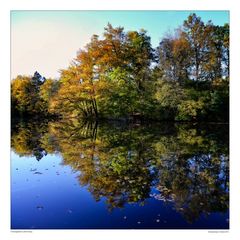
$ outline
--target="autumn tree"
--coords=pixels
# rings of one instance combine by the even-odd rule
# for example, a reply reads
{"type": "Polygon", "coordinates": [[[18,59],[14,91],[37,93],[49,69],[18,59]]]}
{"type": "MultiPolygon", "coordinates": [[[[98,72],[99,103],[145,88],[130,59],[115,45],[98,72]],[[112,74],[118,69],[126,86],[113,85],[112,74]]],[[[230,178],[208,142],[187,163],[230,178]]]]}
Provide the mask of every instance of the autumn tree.
{"type": "Polygon", "coordinates": [[[49,115],[49,105],[53,96],[56,92],[58,87],[58,82],[52,79],[47,79],[43,77],[36,71],[33,76],[22,76],[20,75],[13,79],[11,83],[11,92],[12,112],[15,116],[17,114],[22,116],[27,115],[32,115],[36,116],[41,115],[49,115]]]}
{"type": "Polygon", "coordinates": [[[211,81],[217,78],[220,78],[224,76],[228,76],[229,60],[229,27],[227,24],[223,26],[215,26],[210,20],[206,24],[195,14],[191,14],[179,29],[177,29],[174,35],[168,34],[160,43],[158,49],[159,64],[165,74],[165,77],[171,80],[175,80],[181,83],[185,80],[191,79],[197,81],[211,81]]]}
{"type": "Polygon", "coordinates": [[[136,31],[130,31],[126,33],[122,27],[113,28],[111,24],[108,24],[101,39],[97,35],[93,35],[90,43],[86,45],[84,49],[80,49],[76,57],[69,68],[61,71],[60,87],[59,91],[52,103],[52,109],[56,108],[62,112],[70,112],[70,114],[97,118],[99,114],[104,117],[118,117],[122,116],[126,117],[137,112],[143,113],[146,98],[150,96],[150,73],[149,68],[152,62],[154,56],[149,37],[144,30],[136,31]]]}
{"type": "Polygon", "coordinates": [[[154,70],[155,73],[154,78],[158,82],[155,95],[159,105],[160,111],[162,111],[162,116],[166,115],[176,120],[192,121],[207,120],[228,121],[228,104],[229,58],[229,28],[228,24],[221,26],[216,26],[210,21],[205,23],[195,14],[191,14],[175,32],[175,34],[167,34],[160,43],[157,49],[158,63],[154,70]],[[175,102],[171,100],[175,94],[167,94],[162,90],[167,89],[169,85],[173,85],[173,92],[182,92],[176,98],[175,102]],[[174,106],[175,114],[167,114],[172,107],[172,102],[174,106]],[[169,99],[167,106],[165,105],[169,99]],[[167,98],[166,95],[171,95],[167,98]]]}
{"type": "Polygon", "coordinates": [[[189,79],[190,70],[190,66],[191,62],[189,58],[190,47],[189,42],[185,39],[181,37],[182,33],[182,32],[179,28],[174,35],[169,35],[164,38],[160,43],[158,48],[157,49],[158,57],[158,61],[161,69],[163,73],[163,78],[170,81],[176,81],[180,84],[182,85],[188,79],[189,79]]]}
{"type": "Polygon", "coordinates": [[[12,111],[13,113],[18,112],[26,112],[31,110],[29,106],[30,106],[31,101],[30,94],[29,95],[31,85],[30,78],[26,76],[17,76],[17,78],[11,81],[11,105],[12,111]]]}

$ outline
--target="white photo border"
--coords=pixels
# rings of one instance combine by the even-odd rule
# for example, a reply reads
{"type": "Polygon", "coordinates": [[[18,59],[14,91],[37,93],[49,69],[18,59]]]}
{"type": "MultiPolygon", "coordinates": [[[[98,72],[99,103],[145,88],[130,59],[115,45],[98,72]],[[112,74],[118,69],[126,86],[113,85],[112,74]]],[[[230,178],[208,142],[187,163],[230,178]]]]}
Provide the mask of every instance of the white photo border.
{"type": "Polygon", "coordinates": [[[240,81],[238,78],[240,67],[239,61],[240,51],[240,19],[239,8],[236,0],[203,0],[201,1],[193,0],[92,0],[84,1],[78,0],[69,0],[65,1],[61,0],[36,1],[32,0],[12,0],[10,1],[2,1],[0,9],[0,28],[2,33],[0,40],[0,70],[1,74],[0,87],[1,92],[0,96],[1,110],[1,160],[3,165],[0,180],[1,199],[0,206],[0,238],[10,240],[15,239],[19,240],[52,239],[65,240],[86,239],[109,240],[136,239],[140,240],[165,238],[172,239],[209,239],[213,240],[230,239],[240,239],[240,186],[239,172],[240,168],[240,155],[238,150],[240,149],[239,132],[240,115],[239,113],[240,93],[240,81]],[[194,11],[199,10],[226,10],[230,11],[230,227],[229,231],[187,230],[44,230],[22,231],[12,231],[10,227],[10,126],[10,27],[10,10],[190,10],[194,11]]]}

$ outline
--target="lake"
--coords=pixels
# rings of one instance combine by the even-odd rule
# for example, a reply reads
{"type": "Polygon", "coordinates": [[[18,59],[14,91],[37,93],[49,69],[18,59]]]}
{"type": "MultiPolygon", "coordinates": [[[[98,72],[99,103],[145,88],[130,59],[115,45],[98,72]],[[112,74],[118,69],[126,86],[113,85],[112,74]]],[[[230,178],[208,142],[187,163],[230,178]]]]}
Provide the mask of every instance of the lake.
{"type": "Polygon", "coordinates": [[[229,229],[229,124],[210,124],[168,123],[164,122],[154,123],[94,122],[72,120],[64,121],[35,121],[12,121],[11,144],[11,229],[18,229],[229,229]]]}

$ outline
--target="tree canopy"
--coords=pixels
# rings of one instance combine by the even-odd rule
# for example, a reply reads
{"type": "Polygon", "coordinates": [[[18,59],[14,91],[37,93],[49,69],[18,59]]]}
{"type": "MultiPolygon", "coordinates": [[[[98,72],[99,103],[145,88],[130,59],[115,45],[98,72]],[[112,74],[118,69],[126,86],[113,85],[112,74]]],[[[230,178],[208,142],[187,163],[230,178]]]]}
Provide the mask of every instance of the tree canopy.
{"type": "Polygon", "coordinates": [[[195,14],[191,14],[173,34],[166,34],[160,42],[158,47],[154,49],[151,44],[151,39],[146,30],[142,29],[135,31],[124,31],[124,27],[114,27],[109,23],[105,28],[102,36],[93,35],[90,41],[84,48],[79,50],[68,68],[61,71],[60,80],[46,79],[37,72],[32,76],[19,76],[11,81],[12,113],[20,115],[55,115],[62,118],[72,118],[142,119],[188,121],[228,121],[229,116],[229,25],[218,26],[209,21],[205,23],[195,14]]]}

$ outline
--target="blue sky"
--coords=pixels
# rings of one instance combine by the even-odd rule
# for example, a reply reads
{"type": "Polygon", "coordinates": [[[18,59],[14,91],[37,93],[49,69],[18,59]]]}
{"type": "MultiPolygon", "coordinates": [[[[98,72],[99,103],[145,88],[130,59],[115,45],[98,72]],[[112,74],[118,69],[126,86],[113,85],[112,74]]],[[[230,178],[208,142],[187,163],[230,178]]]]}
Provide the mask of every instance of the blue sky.
{"type": "Polygon", "coordinates": [[[20,74],[31,75],[36,70],[46,77],[59,77],[59,69],[66,68],[75,56],[78,49],[84,47],[93,34],[102,35],[104,27],[110,22],[114,27],[118,26],[122,26],[126,31],[131,30],[138,30],[142,28],[146,30],[151,37],[152,46],[156,47],[163,36],[168,32],[172,31],[182,24],[189,14],[194,12],[201,17],[204,22],[210,20],[216,25],[222,25],[229,22],[229,11],[11,11],[11,48],[12,78],[20,74]]]}

